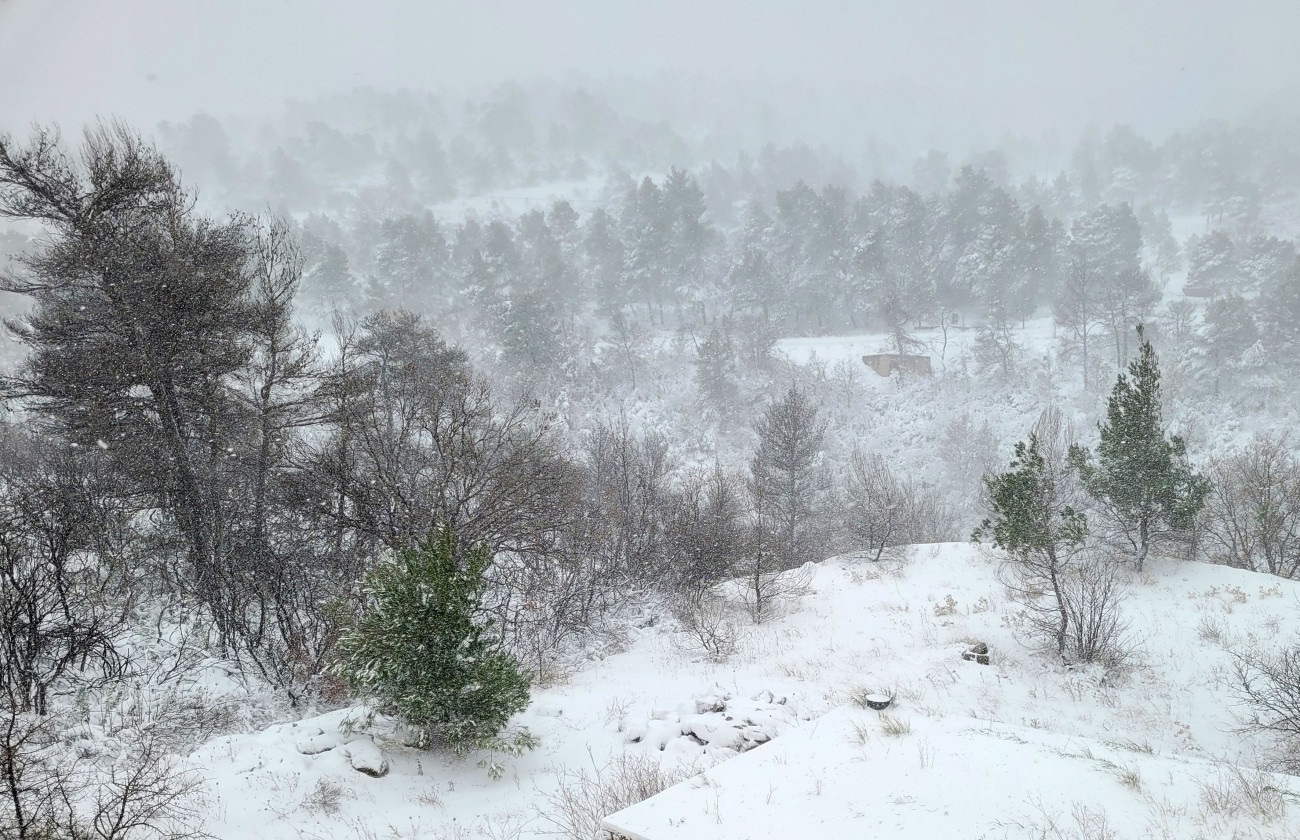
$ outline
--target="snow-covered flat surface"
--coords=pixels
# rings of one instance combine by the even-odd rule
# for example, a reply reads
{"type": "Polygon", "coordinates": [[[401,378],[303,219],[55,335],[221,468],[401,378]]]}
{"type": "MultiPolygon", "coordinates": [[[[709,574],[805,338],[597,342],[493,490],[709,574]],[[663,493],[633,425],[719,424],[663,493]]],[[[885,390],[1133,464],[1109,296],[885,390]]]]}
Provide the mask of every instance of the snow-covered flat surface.
{"type": "Polygon", "coordinates": [[[531,186],[500,188],[486,193],[463,196],[434,204],[430,209],[440,220],[462,221],[471,217],[491,217],[495,215],[513,218],[535,209],[548,211],[555,201],[569,201],[584,215],[602,204],[600,197],[605,184],[605,178],[593,176],[582,180],[555,181],[531,186]]]}
{"type": "Polygon", "coordinates": [[[1215,811],[1212,803],[1246,801],[1233,766],[1255,767],[1268,744],[1243,737],[1231,687],[1231,652],[1294,641],[1300,583],[1218,566],[1157,559],[1132,580],[1126,608],[1136,648],[1130,667],[1112,672],[1090,668],[1071,670],[1016,641],[1016,610],[996,580],[997,558],[968,543],[915,546],[900,560],[874,564],[849,556],[815,564],[806,591],[787,605],[785,614],[756,626],[738,612],[736,652],[720,663],[707,657],[667,614],[646,613],[629,624],[623,641],[534,693],[532,706],[518,718],[541,740],[536,751],[504,760],[505,775],[493,781],[475,762],[406,747],[387,725],[349,729],[344,710],[211,741],[191,761],[208,780],[205,829],[216,837],[327,840],[369,836],[404,838],[556,837],[552,795],[580,769],[593,776],[624,754],[720,782],[704,787],[683,786],[670,798],[629,814],[659,821],[626,825],[653,840],[706,837],[796,837],[1037,838],[1051,819],[1070,837],[1230,838],[1287,838],[1300,837],[1300,803],[1275,792],[1300,789],[1292,778],[1253,784],[1273,810],[1263,816],[1215,811]],[[885,736],[878,712],[842,707],[867,692],[896,697],[887,713],[911,726],[911,734],[885,736]],[[977,641],[990,646],[990,665],[963,660],[960,654],[977,641]],[[1077,831],[1077,816],[1105,820],[1115,834],[1077,831]],[[776,819],[791,820],[798,833],[748,834],[776,819]],[[354,768],[379,764],[376,751],[389,765],[378,779],[354,768]],[[662,834],[670,818],[684,823],[694,834],[662,834]],[[781,816],[762,816],[769,798],[781,816]],[[1137,787],[1123,780],[1132,769],[1137,787]]]}
{"type": "Polygon", "coordinates": [[[768,745],[738,757],[605,819],[607,829],[633,840],[785,840],[798,837],[893,838],[1165,837],[1300,836],[1300,814],[1279,814],[1265,834],[1249,833],[1254,815],[1237,813],[1214,798],[1215,791],[1232,791],[1240,782],[1269,786],[1259,807],[1269,808],[1300,795],[1300,779],[1273,774],[1244,774],[1200,759],[1148,753],[1134,743],[1107,742],[962,717],[925,718],[903,710],[879,712],[845,706],[789,732],[768,745]],[[889,723],[909,729],[900,735],[886,732],[889,723]]]}
{"type": "MultiPolygon", "coordinates": [[[[896,352],[888,335],[879,332],[867,333],[783,338],[777,342],[777,349],[797,363],[804,364],[816,359],[832,366],[843,359],[862,366],[862,355],[896,352]]],[[[953,325],[946,332],[939,326],[916,327],[911,334],[918,346],[911,352],[930,356],[935,373],[959,370],[963,364],[972,365],[971,354],[979,332],[976,327],[953,325]]],[[[1050,318],[1036,318],[1015,331],[1016,339],[1039,352],[1053,346],[1055,332],[1050,318]]],[[[872,373],[866,381],[882,379],[872,373]]]]}

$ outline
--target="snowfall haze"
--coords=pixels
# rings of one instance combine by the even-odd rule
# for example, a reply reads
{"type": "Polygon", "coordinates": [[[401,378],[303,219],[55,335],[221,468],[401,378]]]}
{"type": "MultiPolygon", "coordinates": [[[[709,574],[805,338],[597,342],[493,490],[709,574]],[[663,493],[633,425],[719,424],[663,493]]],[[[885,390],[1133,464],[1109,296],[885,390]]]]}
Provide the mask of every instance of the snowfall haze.
{"type": "Polygon", "coordinates": [[[832,127],[933,145],[968,144],[973,133],[994,138],[1004,131],[1073,134],[1086,125],[1130,124],[1144,130],[1167,131],[1206,118],[1236,116],[1295,94],[1300,72],[1294,37],[1300,30],[1300,6],[1281,0],[1217,2],[1206,0],[1097,0],[1093,2],[833,2],[829,0],[609,3],[596,0],[358,3],[343,0],[203,3],[8,0],[0,5],[0,108],[10,124],[55,120],[72,125],[112,114],[145,126],[203,111],[219,115],[267,109],[285,98],[303,99],[360,86],[473,94],[503,82],[542,78],[677,75],[683,78],[770,84],[777,108],[790,107],[815,130],[832,127]],[[829,92],[816,98],[816,113],[799,107],[799,96],[813,90],[829,92]]]}
{"type": "Polygon", "coordinates": [[[0,0],[0,838],[138,840],[706,840],[886,837],[1009,840],[1300,839],[1300,29],[1296,0],[645,0],[0,0]]]}

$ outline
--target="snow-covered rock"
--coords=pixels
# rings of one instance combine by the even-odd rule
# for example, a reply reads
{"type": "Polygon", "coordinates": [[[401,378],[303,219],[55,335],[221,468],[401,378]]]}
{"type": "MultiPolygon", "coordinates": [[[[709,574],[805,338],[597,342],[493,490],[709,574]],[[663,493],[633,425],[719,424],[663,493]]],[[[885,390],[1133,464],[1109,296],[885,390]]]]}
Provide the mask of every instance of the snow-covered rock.
{"type": "Polygon", "coordinates": [[[385,776],[389,770],[389,763],[375,743],[367,738],[347,743],[345,749],[351,767],[358,772],[372,777],[379,778],[385,776]]]}
{"type": "Polygon", "coordinates": [[[313,727],[295,739],[295,747],[299,753],[310,756],[320,754],[335,749],[339,744],[338,734],[327,734],[318,727],[313,727]]]}

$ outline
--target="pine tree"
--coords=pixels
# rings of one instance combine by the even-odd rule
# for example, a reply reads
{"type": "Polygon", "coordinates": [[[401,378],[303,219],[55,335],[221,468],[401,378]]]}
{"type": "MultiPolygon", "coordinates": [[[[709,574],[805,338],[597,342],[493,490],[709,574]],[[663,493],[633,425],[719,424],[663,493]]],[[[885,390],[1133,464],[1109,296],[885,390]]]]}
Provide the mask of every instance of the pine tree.
{"type": "Polygon", "coordinates": [[[311,413],[314,347],[290,322],[302,261],[285,225],[238,216],[218,221],[198,214],[172,165],[127,127],[113,122],[87,132],[79,157],[61,149],[57,129],[39,128],[25,147],[0,134],[0,215],[45,225],[41,246],[23,259],[23,272],[0,276],[0,290],[31,296],[33,308],[6,324],[30,351],[23,365],[0,381],[6,396],[23,398],[34,417],[84,451],[97,450],[130,495],[161,511],[184,553],[184,585],[208,610],[226,655],[253,656],[263,674],[289,671],[267,661],[274,649],[266,617],[285,622],[300,612],[284,600],[305,591],[289,584],[302,565],[289,559],[295,540],[278,541],[274,530],[295,517],[278,508],[284,497],[275,492],[297,432],[311,413]]]}
{"type": "Polygon", "coordinates": [[[1089,494],[1100,503],[1133,550],[1136,567],[1141,570],[1154,540],[1189,529],[1203,506],[1210,488],[1207,480],[1193,471],[1187,460],[1184,441],[1179,436],[1167,436],[1162,424],[1159,368],[1156,353],[1139,326],[1139,357],[1128,364],[1128,375],[1120,374],[1109,398],[1106,423],[1099,424],[1100,435],[1095,466],[1087,450],[1073,446],[1070,460],[1079,470],[1089,494]]]}
{"type": "Polygon", "coordinates": [[[418,545],[398,552],[368,573],[362,586],[369,602],[359,622],[340,639],[338,673],[346,678],[352,689],[373,699],[382,712],[395,714],[416,732],[420,744],[442,743],[458,754],[480,747],[513,751],[532,744],[526,730],[505,741],[499,737],[509,718],[529,705],[529,680],[481,614],[486,570],[491,558],[483,545],[457,552],[456,538],[449,527],[418,545]]]}
{"type": "Polygon", "coordinates": [[[1033,588],[1050,591],[1053,597],[1052,606],[1034,610],[1044,616],[1036,621],[1051,633],[1060,654],[1065,654],[1071,612],[1069,608],[1065,577],[1070,557],[1083,543],[1088,530],[1085,514],[1073,505],[1070,481],[1061,456],[1047,457],[1036,433],[1031,433],[1028,442],[1017,442],[1015,456],[1007,472],[984,477],[984,482],[991,513],[972,535],[976,543],[990,538],[993,546],[1011,553],[1017,565],[1019,586],[1026,590],[1033,588]]]}
{"type": "Polygon", "coordinates": [[[796,567],[809,560],[820,560],[825,537],[815,526],[815,517],[821,513],[827,484],[819,459],[827,426],[826,422],[818,419],[818,408],[803,392],[792,386],[780,400],[770,405],[758,425],[759,446],[750,465],[756,506],[770,518],[768,540],[778,568],[787,569],[796,567]]]}
{"type": "Polygon", "coordinates": [[[715,414],[720,424],[725,424],[740,402],[740,390],[737,375],[736,354],[729,325],[725,319],[720,319],[710,329],[704,341],[698,346],[695,384],[700,400],[704,407],[715,414]]]}

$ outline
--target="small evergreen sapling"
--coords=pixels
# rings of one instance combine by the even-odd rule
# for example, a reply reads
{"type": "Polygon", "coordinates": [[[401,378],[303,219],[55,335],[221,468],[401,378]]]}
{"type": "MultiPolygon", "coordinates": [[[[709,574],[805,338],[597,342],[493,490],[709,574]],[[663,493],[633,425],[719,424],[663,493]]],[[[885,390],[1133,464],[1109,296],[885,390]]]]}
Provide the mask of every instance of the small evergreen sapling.
{"type": "Polygon", "coordinates": [[[417,733],[417,743],[423,746],[442,744],[458,755],[481,748],[516,754],[536,744],[525,729],[501,737],[510,717],[528,706],[530,681],[493,632],[491,622],[482,618],[483,575],[491,559],[486,547],[476,545],[459,553],[453,532],[446,527],[417,546],[400,551],[367,574],[362,587],[369,601],[358,623],[341,638],[338,670],[353,690],[372,699],[380,711],[394,714],[417,733]]]}

